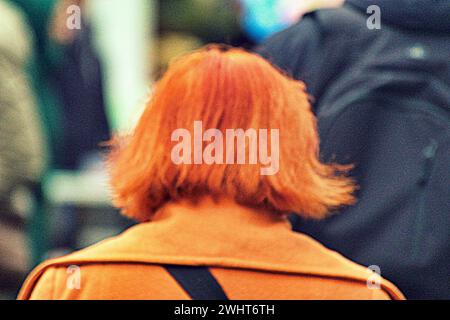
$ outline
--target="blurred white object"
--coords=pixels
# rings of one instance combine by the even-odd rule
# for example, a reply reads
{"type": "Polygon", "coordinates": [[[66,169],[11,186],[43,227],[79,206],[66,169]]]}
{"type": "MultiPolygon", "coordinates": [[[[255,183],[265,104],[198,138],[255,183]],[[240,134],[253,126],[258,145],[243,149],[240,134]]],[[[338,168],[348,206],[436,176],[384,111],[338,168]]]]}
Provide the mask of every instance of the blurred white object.
{"type": "Polygon", "coordinates": [[[93,207],[100,207],[111,206],[110,195],[108,184],[108,178],[105,170],[66,171],[62,170],[55,170],[47,177],[43,187],[45,196],[49,203],[54,206],[65,205],[71,205],[93,207]]]}
{"type": "Polygon", "coordinates": [[[153,68],[149,51],[152,50],[155,26],[155,19],[154,14],[156,5],[154,0],[91,0],[86,2],[86,8],[88,12],[88,18],[93,29],[94,41],[104,68],[105,84],[105,93],[108,109],[108,118],[113,129],[119,131],[127,131],[133,127],[136,117],[143,108],[147,97],[150,75],[153,68]]]}

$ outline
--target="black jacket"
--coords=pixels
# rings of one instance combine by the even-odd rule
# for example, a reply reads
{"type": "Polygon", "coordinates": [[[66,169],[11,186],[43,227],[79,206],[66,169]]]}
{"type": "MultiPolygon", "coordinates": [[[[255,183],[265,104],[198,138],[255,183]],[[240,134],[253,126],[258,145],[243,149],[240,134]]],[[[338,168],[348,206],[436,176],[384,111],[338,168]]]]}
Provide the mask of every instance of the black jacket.
{"type": "Polygon", "coordinates": [[[317,114],[321,139],[321,153],[323,160],[356,163],[355,170],[351,172],[360,186],[357,204],[323,221],[318,222],[293,219],[295,229],[308,234],[360,264],[379,266],[383,276],[394,282],[410,298],[450,298],[450,33],[450,0],[349,0],[343,8],[320,10],[307,15],[296,25],[271,37],[256,50],[295,78],[305,82],[312,97],[314,110],[317,114]],[[381,10],[381,29],[369,29],[367,8],[375,3],[381,10]]]}
{"type": "Polygon", "coordinates": [[[362,59],[374,59],[379,58],[371,56],[379,39],[385,37],[388,32],[390,36],[391,47],[399,50],[413,48],[415,43],[423,39],[431,44],[435,50],[441,50],[450,64],[450,53],[446,50],[450,41],[450,0],[348,0],[343,8],[319,10],[306,15],[298,24],[273,36],[255,50],[292,76],[305,82],[311,95],[314,99],[314,109],[320,108],[320,100],[325,90],[338,83],[339,77],[352,66],[359,64],[362,59]],[[377,4],[381,10],[381,30],[368,30],[366,21],[369,16],[366,11],[371,4],[377,4]]]}

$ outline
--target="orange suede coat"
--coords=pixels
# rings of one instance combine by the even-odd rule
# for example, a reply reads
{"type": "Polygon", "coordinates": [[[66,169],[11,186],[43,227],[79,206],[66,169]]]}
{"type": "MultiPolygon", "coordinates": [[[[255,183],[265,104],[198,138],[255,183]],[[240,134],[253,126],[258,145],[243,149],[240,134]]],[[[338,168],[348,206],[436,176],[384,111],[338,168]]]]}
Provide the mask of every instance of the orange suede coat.
{"type": "Polygon", "coordinates": [[[367,288],[367,280],[371,274],[367,269],[348,260],[337,253],[329,250],[308,236],[293,232],[287,219],[277,215],[240,206],[230,202],[215,204],[210,200],[198,205],[169,203],[157,212],[152,222],[139,224],[120,235],[64,257],[48,261],[36,268],[28,277],[19,295],[19,299],[189,299],[189,296],[159,264],[208,265],[230,299],[403,299],[403,294],[392,284],[382,279],[380,289],[367,288]]]}

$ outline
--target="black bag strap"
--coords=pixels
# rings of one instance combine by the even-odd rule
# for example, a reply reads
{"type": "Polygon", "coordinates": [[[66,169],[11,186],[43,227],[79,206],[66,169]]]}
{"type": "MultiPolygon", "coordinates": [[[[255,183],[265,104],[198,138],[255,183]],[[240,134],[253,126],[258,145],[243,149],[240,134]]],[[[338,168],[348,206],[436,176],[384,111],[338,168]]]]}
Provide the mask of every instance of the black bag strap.
{"type": "Polygon", "coordinates": [[[188,294],[193,300],[228,300],[227,296],[220,285],[207,267],[193,266],[170,265],[166,265],[165,268],[169,273],[188,294]]]}

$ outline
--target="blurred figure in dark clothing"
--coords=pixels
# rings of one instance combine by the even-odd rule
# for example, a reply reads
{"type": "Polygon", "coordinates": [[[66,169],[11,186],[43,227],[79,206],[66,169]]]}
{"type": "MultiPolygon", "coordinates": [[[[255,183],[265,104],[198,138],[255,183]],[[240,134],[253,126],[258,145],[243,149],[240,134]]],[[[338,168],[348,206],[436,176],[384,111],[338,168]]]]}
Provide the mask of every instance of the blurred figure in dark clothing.
{"type": "MultiPolygon", "coordinates": [[[[59,62],[59,67],[54,69],[52,76],[52,85],[57,89],[62,106],[62,116],[63,142],[59,151],[57,167],[68,170],[85,170],[97,165],[101,161],[100,150],[100,144],[110,138],[110,130],[106,116],[101,65],[91,39],[91,30],[84,16],[80,16],[80,24],[79,29],[67,29],[67,22],[68,16],[67,9],[72,5],[78,5],[82,14],[84,7],[84,0],[60,0],[55,7],[49,32],[51,40],[60,45],[63,53],[59,62]]],[[[58,208],[58,213],[55,217],[55,224],[52,231],[51,254],[59,254],[77,248],[82,216],[74,205],[66,205],[58,208]]]]}
{"type": "Polygon", "coordinates": [[[270,38],[257,51],[298,79],[305,81],[314,101],[314,108],[318,118],[323,161],[354,164],[352,174],[360,186],[358,203],[323,221],[317,222],[295,219],[294,224],[296,229],[311,235],[323,243],[359,263],[370,266],[400,287],[408,298],[450,298],[450,46],[450,0],[349,0],[340,9],[320,10],[307,15],[296,25],[270,38]]]}
{"type": "MultiPolygon", "coordinates": [[[[100,161],[100,143],[109,139],[110,132],[106,116],[103,92],[101,67],[91,40],[89,26],[83,15],[84,0],[42,0],[38,1],[20,0],[7,0],[22,10],[34,36],[34,55],[29,70],[33,83],[33,88],[38,102],[41,118],[49,140],[50,157],[49,174],[54,169],[81,170],[100,161]],[[79,11],[80,16],[75,18],[81,21],[80,25],[73,25],[69,23],[79,11]],[[76,11],[68,10],[74,6],[80,9],[76,11]]],[[[45,223],[47,217],[45,210],[37,210],[30,230],[32,234],[32,244],[35,248],[34,258],[38,263],[50,248],[44,235],[50,234],[53,241],[51,247],[75,248],[79,215],[72,206],[61,208],[52,218],[57,222],[45,223]],[[52,227],[47,233],[41,230],[52,227]]]]}
{"type": "Polygon", "coordinates": [[[49,34],[50,22],[58,0],[42,0],[38,1],[20,0],[5,0],[21,11],[33,37],[32,49],[27,68],[31,81],[32,88],[35,94],[41,120],[42,120],[49,148],[49,168],[53,167],[60,162],[61,150],[63,142],[62,115],[62,106],[58,94],[57,89],[53,87],[51,79],[53,71],[60,66],[59,61],[62,55],[62,47],[58,45],[50,39],[49,34]]]}
{"type": "Polygon", "coordinates": [[[96,54],[92,48],[89,27],[83,23],[80,31],[75,33],[73,41],[66,45],[65,52],[60,69],[55,70],[55,83],[58,87],[63,105],[63,119],[64,141],[60,166],[65,169],[79,169],[92,153],[97,153],[100,149],[99,143],[109,140],[110,130],[107,121],[103,91],[102,77],[100,64],[96,54]]]}
{"type": "Polygon", "coordinates": [[[34,87],[39,104],[42,118],[46,127],[52,153],[52,167],[66,169],[77,169],[83,162],[84,158],[91,153],[99,150],[99,143],[109,139],[109,129],[105,113],[105,106],[103,95],[101,67],[90,38],[90,29],[81,15],[82,26],[78,29],[68,28],[67,22],[70,17],[69,7],[75,5],[83,9],[83,0],[42,0],[37,2],[25,0],[8,0],[22,9],[33,32],[35,40],[35,59],[30,69],[34,82],[34,87]]]}

